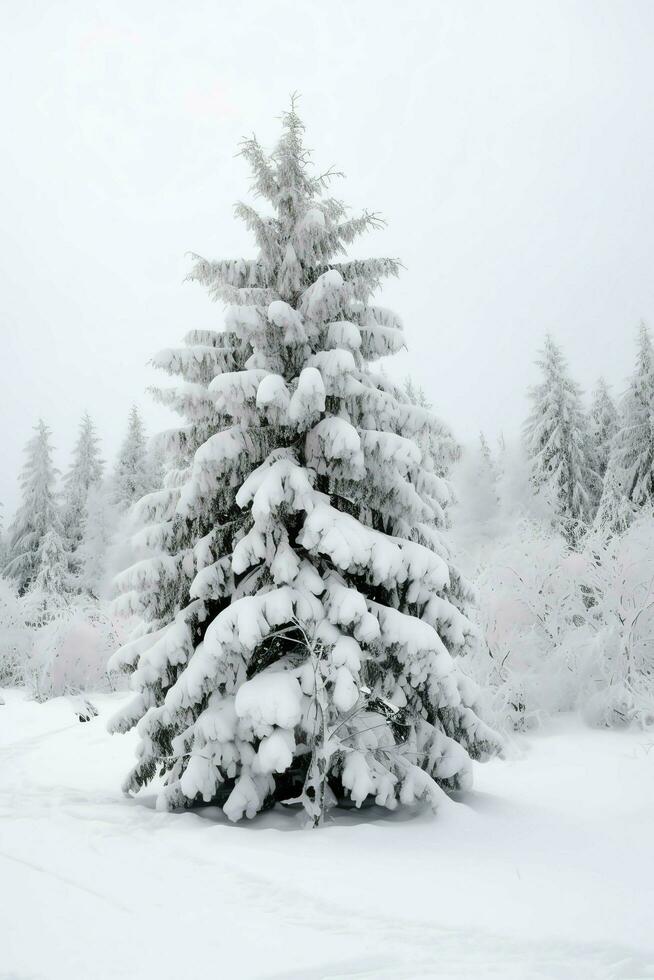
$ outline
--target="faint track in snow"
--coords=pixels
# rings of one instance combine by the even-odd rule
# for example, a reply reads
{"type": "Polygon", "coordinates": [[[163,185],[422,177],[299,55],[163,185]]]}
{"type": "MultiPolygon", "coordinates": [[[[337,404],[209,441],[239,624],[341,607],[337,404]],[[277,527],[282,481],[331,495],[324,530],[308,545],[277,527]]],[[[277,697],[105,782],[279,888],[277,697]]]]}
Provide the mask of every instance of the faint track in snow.
{"type": "Polygon", "coordinates": [[[67,725],[28,737],[19,739],[15,741],[6,743],[0,743],[0,753],[5,754],[12,754],[18,750],[30,750],[37,746],[42,741],[56,735],[75,730],[79,727],[80,723],[75,721],[67,725]]]}
{"type": "Polygon", "coordinates": [[[378,946],[374,954],[329,961],[319,967],[258,974],[254,980],[422,980],[530,980],[650,980],[654,975],[654,967],[633,956],[614,958],[609,954],[596,953],[586,954],[575,948],[570,951],[556,944],[518,944],[511,940],[487,937],[481,943],[477,937],[461,933],[443,933],[429,955],[425,955],[408,944],[403,948],[378,946]]]}
{"type": "Polygon", "coordinates": [[[237,866],[221,857],[218,861],[207,861],[206,852],[201,858],[186,851],[193,863],[218,865],[248,892],[248,907],[258,907],[262,913],[326,934],[354,935],[371,946],[370,955],[330,963],[314,969],[276,971],[257,975],[256,980],[415,980],[422,977],[437,980],[469,980],[482,977],[486,980],[652,980],[654,976],[654,953],[620,945],[589,942],[581,943],[558,939],[524,942],[505,936],[471,930],[447,928],[429,920],[409,919],[366,911],[321,897],[237,866]]]}
{"type": "Polygon", "coordinates": [[[74,880],[37,864],[4,852],[0,851],[0,858],[7,860],[26,867],[38,873],[43,874],[59,881],[63,884],[73,887],[90,895],[108,904],[113,907],[131,915],[133,910],[109,897],[74,880]]]}

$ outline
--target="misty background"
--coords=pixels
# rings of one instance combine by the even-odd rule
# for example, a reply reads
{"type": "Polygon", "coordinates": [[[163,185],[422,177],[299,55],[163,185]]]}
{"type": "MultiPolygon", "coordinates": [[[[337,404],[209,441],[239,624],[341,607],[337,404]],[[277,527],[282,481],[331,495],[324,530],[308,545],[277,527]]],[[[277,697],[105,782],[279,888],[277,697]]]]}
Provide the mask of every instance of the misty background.
{"type": "Polygon", "coordinates": [[[176,345],[189,329],[219,326],[223,313],[198,286],[184,282],[191,250],[211,258],[252,255],[252,241],[233,215],[233,202],[248,197],[248,169],[236,155],[240,138],[254,130],[266,146],[278,137],[278,114],[296,89],[317,168],[337,167],[347,174],[332,190],[353,207],[381,211],[389,226],[364,241],[366,253],[399,256],[407,269],[384,290],[381,302],[398,310],[405,322],[409,351],[387,362],[393,376],[414,375],[461,439],[516,433],[526,412],[525,390],[534,377],[533,358],[547,330],[562,343],[575,376],[586,389],[603,373],[618,395],[634,360],[634,331],[640,318],[654,321],[654,187],[651,162],[654,138],[652,51],[654,5],[647,2],[340,2],[151,2],[102,4],[4,1],[0,42],[0,285],[2,461],[0,491],[6,521],[15,505],[22,448],[40,414],[52,427],[59,465],[65,465],[84,409],[93,415],[109,459],[121,441],[132,402],[142,407],[150,433],[171,422],[144,390],[158,378],[147,362],[160,347],[176,345]]]}

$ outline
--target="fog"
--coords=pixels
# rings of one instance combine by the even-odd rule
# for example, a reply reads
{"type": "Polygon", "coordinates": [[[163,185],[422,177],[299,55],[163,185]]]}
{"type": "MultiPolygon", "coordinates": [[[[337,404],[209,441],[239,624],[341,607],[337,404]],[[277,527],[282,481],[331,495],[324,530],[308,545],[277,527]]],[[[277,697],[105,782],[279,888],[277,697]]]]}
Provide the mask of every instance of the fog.
{"type": "Polygon", "coordinates": [[[59,465],[65,466],[83,410],[95,416],[109,460],[119,444],[131,403],[142,405],[151,432],[169,421],[145,391],[156,378],[146,362],[159,347],[176,344],[190,327],[215,327],[223,315],[197,285],[185,283],[189,250],[214,258],[252,254],[252,244],[233,216],[233,203],[248,195],[249,175],[237,154],[239,138],[254,131],[269,145],[277,135],[277,117],[296,89],[318,169],[334,165],[347,175],[333,190],[352,205],[382,212],[388,228],[365,239],[367,252],[400,256],[406,270],[382,295],[404,318],[409,350],[387,365],[392,375],[414,374],[461,438],[516,432],[526,411],[525,390],[534,376],[533,358],[545,332],[551,331],[565,347],[573,373],[586,389],[603,373],[619,393],[633,361],[633,332],[640,318],[654,321],[654,186],[651,161],[654,139],[652,45],[654,6],[647,2],[359,2],[193,2],[33,3],[5,0],[0,48],[0,204],[0,321],[2,332],[0,411],[3,432],[0,500],[12,511],[23,446],[39,414],[52,426],[59,465]]]}

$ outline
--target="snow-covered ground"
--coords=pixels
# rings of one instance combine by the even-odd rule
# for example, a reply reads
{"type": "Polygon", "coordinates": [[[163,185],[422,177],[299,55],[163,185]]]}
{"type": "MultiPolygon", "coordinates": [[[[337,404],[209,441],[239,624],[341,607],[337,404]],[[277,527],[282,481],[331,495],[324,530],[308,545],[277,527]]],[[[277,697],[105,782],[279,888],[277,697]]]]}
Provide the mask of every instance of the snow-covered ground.
{"type": "Polygon", "coordinates": [[[106,734],[106,717],[119,707],[122,695],[97,696],[100,717],[80,725],[65,698],[38,705],[16,691],[3,691],[6,704],[0,707],[0,980],[119,980],[218,977],[222,980],[349,978],[561,978],[603,980],[654,977],[654,734],[592,731],[569,719],[517,740],[507,760],[476,767],[476,789],[464,798],[446,802],[435,816],[428,812],[344,814],[320,832],[298,830],[297,815],[277,810],[233,827],[213,808],[178,815],[155,812],[152,793],[137,801],[124,799],[118,789],[134,750],[133,738],[106,734]]]}

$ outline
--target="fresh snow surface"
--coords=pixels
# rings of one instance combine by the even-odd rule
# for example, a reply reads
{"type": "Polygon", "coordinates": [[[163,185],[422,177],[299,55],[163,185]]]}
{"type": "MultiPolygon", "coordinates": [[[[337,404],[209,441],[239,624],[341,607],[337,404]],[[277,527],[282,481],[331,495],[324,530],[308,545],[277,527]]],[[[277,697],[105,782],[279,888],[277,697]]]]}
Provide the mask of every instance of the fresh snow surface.
{"type": "Polygon", "coordinates": [[[544,731],[516,738],[507,760],[475,765],[475,789],[457,800],[445,800],[436,816],[425,810],[339,812],[336,821],[319,831],[299,830],[297,814],[278,809],[233,827],[214,807],[179,814],[155,812],[153,791],[136,800],[125,799],[118,788],[133,759],[134,737],[108,735],[104,726],[125,695],[91,695],[100,717],[79,724],[71,700],[62,698],[38,705],[19,691],[4,690],[0,726],[0,980],[115,980],[220,978],[282,980],[417,978],[632,980],[654,976],[654,733],[592,731],[563,718],[544,731]]]}

